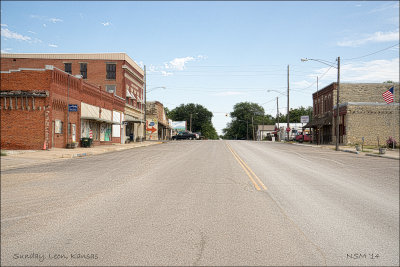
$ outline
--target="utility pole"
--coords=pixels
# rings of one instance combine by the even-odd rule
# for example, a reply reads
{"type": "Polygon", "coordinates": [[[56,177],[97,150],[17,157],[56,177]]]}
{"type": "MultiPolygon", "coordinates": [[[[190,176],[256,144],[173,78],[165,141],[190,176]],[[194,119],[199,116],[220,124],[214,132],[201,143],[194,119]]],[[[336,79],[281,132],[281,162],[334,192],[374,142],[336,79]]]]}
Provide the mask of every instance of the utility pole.
{"type": "Polygon", "coordinates": [[[143,125],[144,130],[143,135],[144,133],[144,140],[146,140],[146,121],[147,123],[146,116],[146,110],[147,104],[145,103],[147,103],[146,99],[147,95],[146,88],[146,67],[144,64],[144,91],[143,89],[144,97],[144,127],[143,125]]]}
{"type": "Polygon", "coordinates": [[[277,96],[277,121],[278,125],[277,129],[278,127],[277,134],[277,141],[280,141],[280,132],[279,117],[279,108],[278,99],[279,99],[277,96]]]}
{"type": "Polygon", "coordinates": [[[192,132],[192,114],[190,114],[190,132],[192,132]]]}
{"type": "Polygon", "coordinates": [[[337,105],[336,124],[336,151],[340,150],[339,149],[339,117],[340,119],[339,112],[339,97],[340,79],[340,57],[338,57],[337,60],[338,64],[337,69],[338,69],[337,80],[337,105]]]}
{"type": "Polygon", "coordinates": [[[246,136],[246,140],[248,140],[248,120],[246,120],[247,125],[246,136]]]}
{"type": "MultiPolygon", "coordinates": [[[[289,124],[290,119],[289,116],[289,66],[288,64],[287,71],[287,84],[288,82],[287,87],[287,128],[286,130],[290,129],[289,124]]],[[[290,131],[287,131],[287,139],[289,142],[289,135],[290,131]]]]}
{"type": "Polygon", "coordinates": [[[253,132],[252,130],[253,134],[253,142],[255,139],[255,135],[254,128],[254,124],[253,115],[252,118],[252,128],[253,132]]]}

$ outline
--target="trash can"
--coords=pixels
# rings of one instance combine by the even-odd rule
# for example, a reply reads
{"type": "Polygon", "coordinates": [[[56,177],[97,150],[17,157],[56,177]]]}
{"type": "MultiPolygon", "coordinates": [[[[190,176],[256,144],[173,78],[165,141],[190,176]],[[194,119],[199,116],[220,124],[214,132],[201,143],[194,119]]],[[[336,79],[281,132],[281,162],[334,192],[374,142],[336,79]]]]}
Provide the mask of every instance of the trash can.
{"type": "Polygon", "coordinates": [[[91,147],[92,145],[93,140],[94,139],[90,138],[88,140],[88,147],[91,147]]]}
{"type": "Polygon", "coordinates": [[[130,142],[133,142],[134,140],[134,136],[132,132],[129,136],[130,140],[130,142]]]}
{"type": "Polygon", "coordinates": [[[81,147],[90,147],[92,141],[91,140],[93,139],[87,138],[81,138],[81,147]]]}

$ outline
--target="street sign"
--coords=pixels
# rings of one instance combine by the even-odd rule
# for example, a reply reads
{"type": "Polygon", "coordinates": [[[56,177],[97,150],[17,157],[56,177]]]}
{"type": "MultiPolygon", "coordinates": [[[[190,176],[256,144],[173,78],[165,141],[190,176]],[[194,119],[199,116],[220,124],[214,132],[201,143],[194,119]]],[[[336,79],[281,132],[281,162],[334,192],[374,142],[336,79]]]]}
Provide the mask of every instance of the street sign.
{"type": "Polygon", "coordinates": [[[74,104],[69,104],[68,109],[69,112],[77,112],[78,110],[78,105],[74,104]]]}
{"type": "Polygon", "coordinates": [[[309,121],[309,116],[301,116],[301,123],[308,123],[309,121]]]}
{"type": "Polygon", "coordinates": [[[291,127],[287,127],[286,130],[288,132],[290,132],[291,129],[289,128],[291,127]]]}

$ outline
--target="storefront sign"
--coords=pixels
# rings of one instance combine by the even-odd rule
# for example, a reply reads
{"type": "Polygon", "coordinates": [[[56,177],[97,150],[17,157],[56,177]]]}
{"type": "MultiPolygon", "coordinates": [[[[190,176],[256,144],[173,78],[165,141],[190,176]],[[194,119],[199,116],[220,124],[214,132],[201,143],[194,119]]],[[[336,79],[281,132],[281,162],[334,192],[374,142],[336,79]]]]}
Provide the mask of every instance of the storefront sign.
{"type": "Polygon", "coordinates": [[[74,104],[69,104],[68,107],[68,111],[71,112],[77,112],[78,110],[78,105],[74,104]]]}

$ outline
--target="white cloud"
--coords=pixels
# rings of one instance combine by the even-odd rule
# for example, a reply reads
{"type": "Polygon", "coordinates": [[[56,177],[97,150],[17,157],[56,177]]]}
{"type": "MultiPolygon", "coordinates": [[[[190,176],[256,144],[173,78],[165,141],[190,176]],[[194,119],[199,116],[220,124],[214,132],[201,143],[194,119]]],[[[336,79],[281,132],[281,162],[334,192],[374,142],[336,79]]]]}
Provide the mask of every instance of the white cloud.
{"type": "Polygon", "coordinates": [[[47,25],[45,24],[43,24],[43,27],[47,27],[47,25]]]}
{"type": "Polygon", "coordinates": [[[8,27],[8,25],[6,24],[0,24],[1,27],[8,27]]]}
{"type": "Polygon", "coordinates": [[[398,10],[399,8],[399,4],[398,2],[393,4],[393,3],[388,2],[390,3],[387,3],[378,8],[373,9],[369,12],[367,13],[370,14],[379,12],[383,12],[389,9],[393,9],[398,10]]]}
{"type": "Polygon", "coordinates": [[[100,23],[104,25],[102,26],[110,26],[111,24],[111,22],[104,22],[100,23]]]}
{"type": "Polygon", "coordinates": [[[37,34],[37,33],[32,31],[28,31],[28,32],[33,34],[37,34]]]}
{"type": "Polygon", "coordinates": [[[230,96],[239,95],[243,95],[246,93],[234,91],[225,91],[227,92],[216,93],[211,95],[220,96],[230,96]]]}
{"type": "Polygon", "coordinates": [[[53,47],[57,48],[59,46],[54,44],[49,44],[50,47],[53,47]]]}
{"type": "MultiPolygon", "coordinates": [[[[385,81],[390,80],[398,82],[399,80],[399,57],[391,60],[375,60],[364,62],[358,62],[354,63],[342,64],[340,70],[340,76],[341,82],[346,82],[381,83],[385,81]]],[[[337,68],[333,68],[323,77],[323,81],[329,83],[337,81],[337,68]]],[[[320,76],[327,71],[328,68],[321,68],[313,74],[308,76],[312,79],[315,79],[316,76],[320,76]]]]}
{"type": "Polygon", "coordinates": [[[9,48],[4,48],[6,49],[1,49],[1,53],[10,53],[8,52],[13,49],[9,48]]]}
{"type": "Polygon", "coordinates": [[[55,18],[51,18],[47,20],[54,23],[60,22],[64,22],[63,21],[62,19],[55,18]]]}
{"type": "Polygon", "coordinates": [[[1,28],[1,36],[6,37],[4,38],[15,39],[24,41],[28,41],[32,39],[31,38],[27,36],[24,36],[18,33],[13,32],[9,30],[6,28],[1,28]]]}
{"type": "Polygon", "coordinates": [[[185,57],[183,58],[176,58],[171,61],[170,62],[165,64],[165,68],[167,69],[171,69],[182,70],[184,69],[186,63],[191,61],[195,61],[195,58],[191,57],[185,57]]]}
{"type": "Polygon", "coordinates": [[[376,32],[372,34],[370,34],[363,38],[356,40],[351,40],[341,41],[337,43],[339,46],[350,47],[356,47],[364,44],[370,42],[385,42],[398,41],[399,39],[399,29],[395,30],[397,31],[385,32],[376,32]]]}
{"type": "Polygon", "coordinates": [[[169,76],[173,75],[173,73],[164,71],[161,71],[162,76],[169,76]]]}

